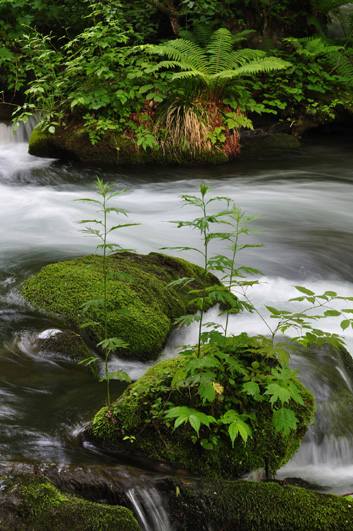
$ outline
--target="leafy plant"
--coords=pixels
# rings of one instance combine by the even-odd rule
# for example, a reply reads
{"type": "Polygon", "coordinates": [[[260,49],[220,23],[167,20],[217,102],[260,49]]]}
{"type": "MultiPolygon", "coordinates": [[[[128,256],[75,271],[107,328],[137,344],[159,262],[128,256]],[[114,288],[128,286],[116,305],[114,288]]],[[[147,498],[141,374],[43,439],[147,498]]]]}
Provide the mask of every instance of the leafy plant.
{"type": "MultiPolygon", "coordinates": [[[[207,45],[202,46],[188,34],[188,39],[176,39],[157,46],[149,46],[145,47],[149,52],[167,56],[168,60],[162,61],[154,68],[158,70],[164,68],[180,70],[172,75],[172,81],[196,79],[205,98],[216,102],[222,99],[228,85],[237,78],[248,75],[252,76],[259,73],[282,69],[288,67],[289,63],[274,57],[268,57],[264,51],[246,48],[234,51],[233,47],[235,39],[227,29],[222,28],[213,32],[207,45]]],[[[243,34],[239,34],[239,41],[243,38],[243,34]]]]}
{"type": "MultiPolygon", "coordinates": [[[[128,274],[120,272],[113,275],[107,270],[107,255],[117,250],[125,250],[118,244],[108,242],[108,235],[114,231],[127,227],[137,225],[137,223],[127,223],[115,225],[109,228],[108,225],[108,216],[113,213],[120,215],[127,216],[127,212],[124,208],[108,206],[108,204],[113,198],[125,193],[125,190],[117,191],[113,191],[114,184],[109,183],[105,183],[98,176],[95,182],[95,191],[101,199],[83,198],[78,201],[89,202],[99,206],[97,213],[101,214],[101,219],[85,219],[80,221],[81,224],[89,224],[82,230],[85,234],[97,238],[101,241],[95,249],[102,250],[102,282],[101,286],[102,294],[102,298],[88,301],[83,304],[83,311],[88,313],[90,309],[97,307],[103,308],[103,323],[98,323],[94,322],[93,324],[100,324],[104,329],[103,340],[96,345],[104,351],[104,360],[105,374],[101,381],[106,381],[107,399],[108,407],[111,403],[110,394],[110,379],[117,379],[121,381],[131,381],[126,373],[120,369],[113,373],[108,371],[108,361],[110,354],[118,348],[126,348],[127,344],[120,337],[108,337],[108,314],[107,310],[108,292],[109,288],[114,285],[115,280],[126,281],[130,278],[128,274]]],[[[91,320],[86,322],[83,326],[88,326],[92,324],[91,320]]],[[[95,362],[98,360],[93,357],[88,362],[95,362]]]]}
{"type": "MultiPolygon", "coordinates": [[[[176,322],[188,324],[194,321],[198,322],[198,342],[194,347],[184,346],[181,352],[186,358],[172,378],[167,404],[157,406],[157,418],[163,417],[165,422],[174,421],[174,430],[188,423],[196,434],[194,443],[201,438],[201,445],[210,451],[217,443],[219,435],[226,431],[233,445],[239,435],[245,444],[258,422],[254,405],[258,402],[268,404],[272,410],[272,421],[276,433],[288,434],[297,427],[296,407],[304,405],[296,374],[288,368],[289,350],[299,343],[306,347],[312,343],[322,345],[324,341],[337,348],[343,344],[343,340],[335,334],[327,333],[317,328],[316,323],[319,319],[342,316],[341,330],[353,325],[353,318],[348,317],[353,310],[349,309],[337,310],[332,305],[333,301],[352,301],[353,297],[339,297],[335,292],[327,291],[319,296],[305,287],[295,286],[301,295],[291,300],[298,302],[306,301],[311,305],[298,313],[267,306],[271,319],[275,319],[276,324],[271,326],[252,303],[247,292],[258,280],[248,280],[250,275],[261,275],[259,270],[236,264],[239,253],[249,247],[259,247],[259,245],[242,243],[241,237],[257,231],[246,227],[255,217],[248,217],[226,197],[206,197],[211,190],[203,182],[200,186],[200,196],[182,196],[184,204],[201,209],[201,216],[190,221],[177,221],[178,227],[189,227],[201,233],[203,248],[178,247],[173,249],[199,252],[202,256],[205,276],[211,271],[219,271],[226,287],[215,286],[195,292],[195,301],[200,310],[199,316],[186,315],[176,322]],[[250,338],[245,334],[228,336],[229,315],[242,310],[256,312],[265,323],[270,335],[250,338]],[[226,320],[223,326],[213,323],[204,323],[204,306],[208,299],[216,300],[225,305],[226,320]],[[230,254],[210,256],[210,246],[214,240],[225,242],[230,254]],[[212,215],[207,211],[214,201],[226,202],[227,208],[212,215]],[[299,335],[289,340],[279,342],[276,337],[280,333],[285,334],[292,327],[299,335]],[[215,227],[223,229],[216,232],[210,228],[215,227]],[[231,292],[238,296],[236,300],[231,292]]],[[[185,278],[177,282],[189,283],[191,279],[185,278]]]]}

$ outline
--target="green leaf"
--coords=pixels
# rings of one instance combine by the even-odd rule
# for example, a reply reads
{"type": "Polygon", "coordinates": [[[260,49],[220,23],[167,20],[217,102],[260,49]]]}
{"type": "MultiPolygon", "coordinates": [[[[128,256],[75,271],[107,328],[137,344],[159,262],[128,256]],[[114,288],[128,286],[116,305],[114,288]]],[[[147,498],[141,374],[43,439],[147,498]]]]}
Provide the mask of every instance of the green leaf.
{"type": "Polygon", "coordinates": [[[333,317],[340,316],[341,314],[341,312],[336,310],[328,310],[324,312],[324,315],[327,317],[333,317]]]}
{"type": "Polygon", "coordinates": [[[272,383],[268,385],[266,390],[264,394],[267,395],[271,395],[270,400],[272,407],[276,401],[279,400],[282,404],[290,401],[291,397],[289,390],[281,386],[276,383],[272,383]]]}
{"type": "Polygon", "coordinates": [[[205,377],[201,378],[201,382],[198,389],[198,392],[200,396],[204,402],[213,402],[216,396],[216,393],[211,381],[208,378],[205,377]]]}
{"type": "Polygon", "coordinates": [[[283,348],[276,346],[275,348],[277,355],[278,360],[282,363],[284,364],[288,364],[290,357],[289,353],[283,348]]]}
{"type": "Polygon", "coordinates": [[[289,435],[291,429],[295,430],[298,422],[298,420],[295,415],[294,411],[283,407],[278,410],[275,410],[273,416],[273,422],[275,429],[276,433],[283,431],[283,435],[289,435]]]}
{"type": "Polygon", "coordinates": [[[300,292],[306,294],[304,295],[314,296],[315,294],[315,293],[308,289],[304,287],[300,286],[295,286],[296,289],[300,292]]]}
{"type": "Polygon", "coordinates": [[[342,329],[343,330],[344,330],[350,326],[350,320],[346,319],[348,320],[343,320],[340,324],[340,325],[342,329]]]}
{"type": "Polygon", "coordinates": [[[198,437],[199,435],[199,430],[201,426],[201,422],[199,417],[198,414],[192,414],[189,416],[189,420],[190,424],[197,433],[198,437]]]}
{"type": "Polygon", "coordinates": [[[260,396],[260,390],[259,385],[255,382],[251,381],[243,384],[243,391],[245,391],[245,393],[252,396],[256,399],[260,396]]]}

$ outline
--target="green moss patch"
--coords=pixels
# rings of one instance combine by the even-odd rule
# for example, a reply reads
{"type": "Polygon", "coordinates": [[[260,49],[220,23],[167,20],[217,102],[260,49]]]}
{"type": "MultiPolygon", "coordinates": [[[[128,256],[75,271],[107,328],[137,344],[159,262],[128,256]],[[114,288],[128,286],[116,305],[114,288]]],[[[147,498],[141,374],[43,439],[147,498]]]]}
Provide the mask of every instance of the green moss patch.
{"type": "Polygon", "coordinates": [[[38,477],[31,474],[22,474],[13,478],[2,478],[1,483],[0,516],[0,529],[8,529],[12,531],[38,530],[45,531],[99,531],[115,529],[122,531],[136,531],[140,529],[131,512],[126,508],[118,506],[107,506],[91,502],[72,496],[63,494],[47,480],[43,477],[38,477]]]}
{"type": "Polygon", "coordinates": [[[176,531],[185,531],[211,528],[247,531],[351,531],[353,527],[353,503],[344,498],[333,495],[325,495],[298,487],[284,486],[277,483],[263,483],[244,481],[213,481],[203,481],[199,488],[190,488],[180,481],[175,483],[175,488],[170,491],[175,492],[170,500],[170,511],[176,531]]]}
{"type": "Polygon", "coordinates": [[[88,133],[82,132],[82,123],[73,123],[65,128],[57,127],[54,134],[35,128],[30,137],[29,144],[29,153],[35,156],[78,161],[90,163],[106,163],[114,165],[163,164],[183,164],[187,165],[194,164],[198,165],[221,164],[229,161],[229,157],[220,149],[205,150],[195,154],[191,148],[181,153],[175,153],[171,150],[154,149],[148,148],[146,150],[138,146],[134,138],[125,137],[123,133],[117,134],[109,133],[103,136],[98,143],[92,145],[88,133]]]}
{"type": "MultiPolygon", "coordinates": [[[[197,312],[196,306],[189,303],[194,296],[188,292],[192,289],[201,289],[203,271],[200,267],[183,260],[152,252],[147,256],[124,252],[112,255],[107,258],[107,268],[113,279],[109,281],[108,300],[108,337],[120,337],[128,343],[128,349],[121,349],[118,355],[144,360],[155,359],[162,349],[173,326],[174,319],[188,313],[197,312]],[[180,286],[168,287],[168,283],[183,277],[191,277],[196,279],[185,287],[180,286]],[[128,273],[133,279],[122,281],[113,275],[118,272],[128,273]]],[[[93,307],[85,314],[82,308],[83,304],[93,299],[98,300],[102,298],[102,260],[100,256],[91,255],[68,261],[48,265],[37,274],[26,281],[22,289],[23,296],[36,307],[60,316],[78,329],[86,322],[93,321],[97,323],[82,329],[86,337],[95,344],[104,339],[102,306],[93,307]]],[[[221,284],[215,276],[209,275],[207,285],[221,284]]]]}
{"type": "MultiPolygon", "coordinates": [[[[217,436],[218,441],[210,451],[201,446],[200,440],[213,436],[207,428],[203,426],[200,431],[200,439],[196,439],[195,432],[187,422],[173,431],[173,422],[168,425],[155,415],[154,411],[170,401],[176,406],[184,405],[203,410],[207,414],[215,414],[214,408],[218,408],[219,416],[223,413],[227,398],[234,395],[236,388],[228,385],[224,392],[224,400],[207,408],[194,402],[196,396],[190,397],[188,388],[170,393],[170,387],[173,376],[186,362],[186,357],[181,356],[176,358],[160,362],[150,369],[138,380],[127,388],[124,394],[110,409],[102,408],[96,415],[87,432],[87,437],[99,446],[119,453],[146,456],[151,459],[164,461],[188,470],[195,474],[209,477],[234,479],[251,470],[261,468],[273,473],[290,459],[298,449],[310,423],[314,409],[314,400],[312,395],[300,382],[296,382],[304,402],[304,406],[290,402],[290,406],[295,412],[298,422],[296,430],[290,430],[289,434],[276,433],[272,420],[272,409],[268,399],[258,403],[249,398],[245,408],[247,412],[255,413],[257,421],[252,435],[245,445],[240,436],[236,439],[233,449],[226,430],[218,429],[217,436]],[[127,436],[134,437],[129,439],[123,440],[127,436]]],[[[239,402],[239,411],[244,406],[239,402]]]]}

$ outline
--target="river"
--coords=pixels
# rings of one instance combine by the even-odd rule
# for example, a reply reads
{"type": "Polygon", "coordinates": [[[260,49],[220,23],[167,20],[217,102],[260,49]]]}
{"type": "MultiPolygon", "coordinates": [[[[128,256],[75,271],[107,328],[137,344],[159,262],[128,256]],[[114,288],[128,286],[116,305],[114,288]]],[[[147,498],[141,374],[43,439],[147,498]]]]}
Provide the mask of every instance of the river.
{"type": "MultiPolygon", "coordinates": [[[[105,386],[92,380],[91,375],[64,358],[52,355],[37,355],[31,349],[33,338],[45,330],[60,327],[61,323],[35,311],[20,297],[18,289],[22,281],[48,263],[68,259],[95,251],[95,240],[83,236],[76,221],[92,216],[92,204],[75,201],[84,197],[94,197],[93,182],[96,176],[116,183],[116,188],[128,190],[119,199],[119,205],[129,211],[128,222],[141,224],[115,232],[112,241],[144,254],[165,247],[185,245],[200,247],[198,234],[185,228],[179,229],[168,221],[189,219],[197,213],[181,205],[180,195],[197,194],[201,181],[213,187],[216,195],[229,197],[249,215],[259,216],[250,226],[264,233],[252,235],[248,242],[262,244],[262,248],[244,250],[241,263],[262,270],[264,277],[250,296],[265,317],[265,306],[287,307],[287,299],[297,295],[294,285],[304,285],[316,292],[333,290],[343,295],[353,296],[353,213],[352,203],[353,183],[353,139],[334,135],[309,139],[295,152],[260,159],[242,160],[230,165],[208,168],[103,168],[36,158],[27,154],[27,134],[24,129],[15,139],[5,124],[0,124],[0,364],[0,461],[5,462],[41,462],[61,464],[101,464],[103,457],[92,448],[81,444],[79,435],[85,424],[104,403],[105,386]]],[[[329,435],[320,443],[309,435],[295,459],[279,472],[279,477],[294,475],[314,482],[318,489],[342,494],[353,490],[352,421],[348,431],[335,438],[329,435]]],[[[254,315],[244,314],[231,320],[231,332],[266,333],[266,329],[254,315]]],[[[197,332],[192,328],[173,333],[162,357],[173,355],[175,345],[192,342],[197,332]]],[[[123,367],[135,379],[146,370],[148,365],[111,360],[111,367],[123,367]]],[[[349,327],[345,332],[348,350],[353,354],[353,330],[349,327]]],[[[328,331],[340,333],[339,321],[328,324],[328,331]]],[[[190,251],[181,256],[197,263],[198,254],[190,251]]],[[[350,385],[345,374],[341,385],[350,385]]],[[[217,312],[212,310],[210,319],[217,319],[217,312]]],[[[118,394],[122,388],[117,384],[114,390],[118,394]]]]}

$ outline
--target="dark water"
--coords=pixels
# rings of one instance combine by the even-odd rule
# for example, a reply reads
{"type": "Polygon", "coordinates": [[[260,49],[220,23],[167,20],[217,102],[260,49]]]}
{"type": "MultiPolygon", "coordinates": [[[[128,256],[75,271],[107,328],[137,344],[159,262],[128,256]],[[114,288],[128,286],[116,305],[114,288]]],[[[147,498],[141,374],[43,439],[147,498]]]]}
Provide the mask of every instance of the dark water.
{"type": "MultiPolygon", "coordinates": [[[[317,292],[329,289],[353,296],[353,139],[333,137],[308,141],[298,151],[275,158],[243,160],[231,165],[212,168],[163,168],[159,167],[111,169],[61,163],[28,156],[26,142],[14,142],[6,126],[0,126],[0,460],[54,462],[60,464],[101,462],[102,456],[81,444],[79,435],[85,424],[104,403],[105,387],[94,381],[88,372],[66,360],[49,354],[38,356],[32,351],[33,339],[46,329],[58,328],[62,325],[33,310],[19,295],[18,289],[22,281],[48,263],[94,252],[96,243],[92,239],[83,237],[76,222],[93,214],[91,204],[75,201],[83,197],[93,197],[92,183],[96,175],[115,182],[118,189],[126,188],[128,192],[119,198],[119,205],[130,211],[129,221],[140,224],[114,233],[113,241],[142,253],[157,251],[160,247],[186,245],[200,247],[198,234],[185,228],[178,229],[167,221],[188,219],[198,213],[181,207],[180,195],[197,193],[201,181],[214,187],[216,194],[230,196],[247,214],[260,216],[252,225],[265,234],[252,236],[250,242],[263,244],[263,248],[244,251],[243,264],[258,268],[264,273],[263,282],[250,297],[266,316],[265,304],[278,307],[297,294],[292,285],[303,284],[317,292]]],[[[319,452],[313,441],[298,460],[287,466],[286,473],[303,474],[310,468],[310,478],[337,492],[347,491],[353,471],[353,460],[336,439],[319,452]]],[[[261,322],[248,315],[243,315],[231,321],[231,331],[266,332],[261,322]]],[[[173,355],[173,346],[194,340],[197,331],[190,329],[172,335],[164,356],[173,355]]],[[[146,370],[147,364],[112,361],[111,368],[123,367],[135,379],[146,370]]],[[[348,328],[347,347],[353,352],[353,333],[348,328]]],[[[198,262],[197,254],[190,251],[183,257],[198,262]]],[[[328,330],[340,332],[339,323],[328,324],[328,330]]],[[[114,393],[119,394],[122,388],[117,385],[114,393]]],[[[214,310],[210,320],[218,318],[214,310]]]]}

